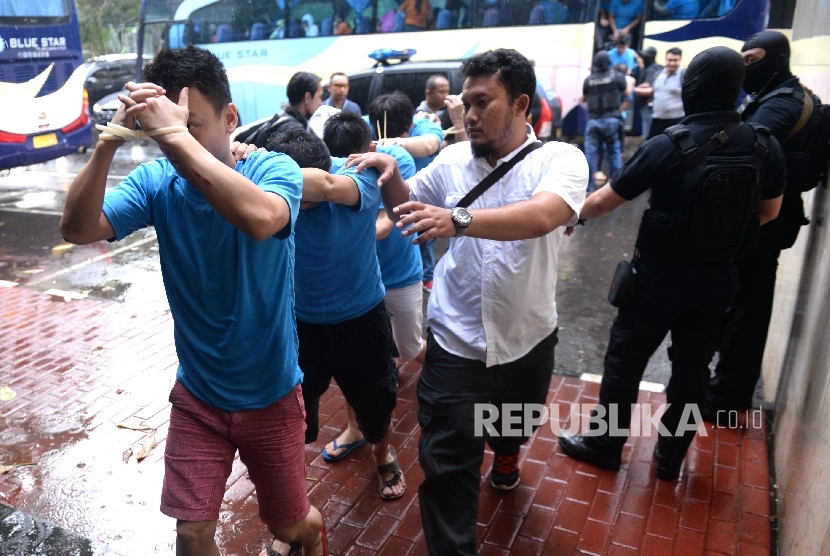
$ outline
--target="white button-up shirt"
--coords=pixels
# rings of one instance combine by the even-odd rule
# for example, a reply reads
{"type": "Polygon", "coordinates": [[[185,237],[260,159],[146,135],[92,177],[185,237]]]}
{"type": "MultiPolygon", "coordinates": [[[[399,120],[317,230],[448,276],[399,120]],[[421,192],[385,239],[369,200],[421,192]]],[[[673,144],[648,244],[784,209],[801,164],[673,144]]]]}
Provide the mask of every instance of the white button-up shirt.
{"type": "MultiPolygon", "coordinates": [[[[448,252],[438,261],[428,307],[428,322],[439,345],[449,352],[461,357],[484,361],[488,367],[514,361],[525,355],[557,327],[557,315],[555,299],[558,253],[565,229],[561,227],[542,237],[515,241],[500,241],[468,237],[450,238],[448,252]]],[[[585,199],[588,176],[587,162],[581,151],[567,143],[549,142],[527,156],[470,205],[470,209],[495,208],[530,199],[537,192],[551,192],[561,197],[576,213],[567,225],[574,225],[585,199]]],[[[474,158],[467,141],[443,149],[432,163],[408,181],[411,199],[441,207],[452,208],[476,185],[493,170],[484,158],[474,158]]],[[[537,137],[528,125],[528,137],[525,143],[498,161],[497,166],[508,160],[537,137]]]]}

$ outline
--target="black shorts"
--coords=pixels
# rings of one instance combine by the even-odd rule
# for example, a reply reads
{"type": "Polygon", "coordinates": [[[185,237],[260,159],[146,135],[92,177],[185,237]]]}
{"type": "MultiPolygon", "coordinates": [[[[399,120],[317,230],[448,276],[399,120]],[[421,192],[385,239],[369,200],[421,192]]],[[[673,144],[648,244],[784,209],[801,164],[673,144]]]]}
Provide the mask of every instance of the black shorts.
{"type": "Polygon", "coordinates": [[[317,440],[319,425],[319,399],[329,386],[331,378],[335,379],[345,398],[354,410],[360,429],[369,443],[377,443],[384,437],[391,422],[391,416],[397,400],[397,370],[392,358],[393,345],[391,328],[385,302],[381,303],[362,316],[335,324],[324,325],[307,323],[297,319],[299,345],[299,365],[304,374],[302,389],[306,413],[306,444],[317,440]]]}

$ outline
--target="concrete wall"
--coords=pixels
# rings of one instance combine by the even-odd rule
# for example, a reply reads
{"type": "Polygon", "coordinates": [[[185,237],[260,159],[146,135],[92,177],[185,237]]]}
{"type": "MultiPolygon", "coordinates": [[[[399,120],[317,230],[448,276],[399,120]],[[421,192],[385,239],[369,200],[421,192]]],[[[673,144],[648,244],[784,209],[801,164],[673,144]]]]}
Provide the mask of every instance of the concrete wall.
{"type": "MultiPolygon", "coordinates": [[[[775,405],[774,437],[775,447],[774,459],[778,489],[780,526],[779,547],[781,555],[807,555],[830,554],[830,321],[830,194],[824,188],[805,194],[805,210],[813,223],[801,229],[797,244],[780,257],[775,306],[764,361],[765,397],[775,405]]],[[[830,0],[798,0],[793,26],[793,43],[792,70],[826,102],[830,102],[830,0]]]]}

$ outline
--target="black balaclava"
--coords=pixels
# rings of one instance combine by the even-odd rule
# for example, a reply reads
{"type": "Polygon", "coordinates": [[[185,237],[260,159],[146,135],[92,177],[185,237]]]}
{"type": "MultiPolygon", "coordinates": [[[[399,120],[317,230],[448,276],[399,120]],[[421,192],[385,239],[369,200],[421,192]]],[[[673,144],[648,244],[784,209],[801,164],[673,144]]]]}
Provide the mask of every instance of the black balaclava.
{"type": "Polygon", "coordinates": [[[727,47],[718,46],[706,49],[695,57],[684,72],[682,86],[682,100],[686,116],[699,113],[721,111],[733,111],[744,79],[745,69],[743,59],[739,53],[727,47]]]}
{"type": "Polygon", "coordinates": [[[602,50],[595,54],[593,61],[593,73],[605,73],[610,69],[611,65],[609,54],[606,51],[602,50]]]}
{"type": "Polygon", "coordinates": [[[639,53],[643,61],[645,69],[649,67],[655,63],[656,54],[657,54],[655,47],[648,47],[639,53]]]}
{"type": "Polygon", "coordinates": [[[776,31],[765,30],[754,35],[745,42],[741,50],[743,52],[755,48],[763,48],[766,53],[762,59],[752,64],[746,66],[746,72],[743,86],[746,93],[758,93],[764,89],[769,90],[792,77],[789,66],[790,52],[790,45],[786,36],[776,31]]]}

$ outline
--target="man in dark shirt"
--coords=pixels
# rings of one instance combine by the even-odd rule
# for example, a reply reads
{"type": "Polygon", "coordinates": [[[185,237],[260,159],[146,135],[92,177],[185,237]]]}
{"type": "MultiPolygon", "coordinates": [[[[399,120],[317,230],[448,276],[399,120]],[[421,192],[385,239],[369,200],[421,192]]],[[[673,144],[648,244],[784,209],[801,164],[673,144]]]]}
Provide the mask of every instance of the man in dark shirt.
{"type": "Polygon", "coordinates": [[[622,166],[620,131],[622,124],[620,109],[622,95],[628,97],[626,77],[611,68],[610,58],[607,52],[601,50],[594,57],[592,74],[584,80],[582,101],[587,102],[588,119],[585,132],[585,153],[589,168],[589,181],[587,191],[594,191],[594,174],[600,169],[598,158],[600,146],[604,145],[609,158],[611,176],[622,166]]]}
{"type": "Polygon", "coordinates": [[[657,52],[655,47],[650,46],[639,53],[645,65],[637,79],[634,91],[636,103],[640,110],[641,120],[642,136],[645,138],[649,137],[653,116],[653,91],[652,87],[654,80],[657,75],[664,67],[655,60],[657,52]]]}
{"type": "MultiPolygon", "coordinates": [[[[800,192],[811,188],[805,185],[809,164],[793,159],[792,153],[808,153],[809,123],[790,138],[791,132],[802,115],[804,89],[789,68],[790,46],[786,36],[776,31],[763,31],[750,38],[741,49],[747,68],[743,89],[752,96],[741,115],[743,120],[760,124],[768,128],[782,146],[787,158],[787,183],[779,217],[761,230],[756,247],[737,264],[741,286],[733,304],[743,306],[743,314],[731,329],[728,345],[721,347],[719,361],[711,382],[704,419],[715,421],[719,411],[740,410],[751,408],[756,384],[759,378],[771,314],[780,251],[794,244],[801,226],[807,223],[800,192]]],[[[726,414],[721,412],[721,424],[725,424],[726,414]]]]}
{"type": "Polygon", "coordinates": [[[238,133],[234,140],[244,143],[260,146],[264,146],[271,135],[296,130],[308,131],[308,120],[322,104],[322,88],[321,79],[315,74],[301,71],[294,74],[289,81],[286,90],[288,102],[281,113],[274,115],[272,119],[262,124],[238,133]]]}
{"type": "Polygon", "coordinates": [[[651,189],[650,207],[644,216],[636,244],[641,256],[634,261],[638,283],[631,301],[620,308],[611,330],[595,421],[590,434],[559,437],[564,453],[604,468],[618,470],[640,381],[649,359],[671,330],[672,375],[666,391],[670,405],[661,419],[662,426],[655,451],[658,479],[676,480],[687,450],[694,437],[700,417],[699,408],[705,400],[710,371],[708,365],[714,353],[719,321],[737,291],[737,272],[732,260],[749,229],[777,217],[785,181],[784,158],[779,145],[766,133],[741,124],[734,108],[743,80],[743,61],[738,53],[725,47],[714,47],[696,56],[684,77],[683,102],[687,116],[683,121],[699,150],[725,133],[729,136],[703,164],[723,161],[713,182],[685,181],[685,174],[697,175],[699,163],[685,169],[680,143],[665,133],[646,142],[609,184],[587,198],[581,218],[596,218],[651,189]],[[734,174],[730,168],[752,159],[745,174],[734,174]],[[725,198],[718,208],[705,208],[725,198]],[[605,424],[606,432],[595,430],[605,424]]]}

